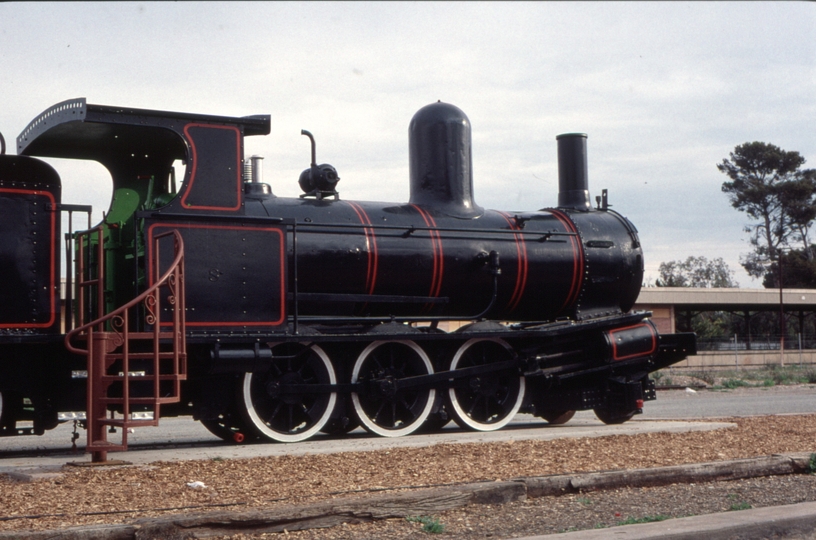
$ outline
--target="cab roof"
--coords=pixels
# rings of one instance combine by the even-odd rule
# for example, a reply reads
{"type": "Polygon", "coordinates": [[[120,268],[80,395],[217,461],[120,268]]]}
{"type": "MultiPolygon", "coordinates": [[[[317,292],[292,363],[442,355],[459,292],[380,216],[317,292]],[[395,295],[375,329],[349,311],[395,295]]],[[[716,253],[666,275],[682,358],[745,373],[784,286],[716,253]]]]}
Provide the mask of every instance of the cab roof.
{"type": "Polygon", "coordinates": [[[83,97],[64,101],[49,108],[32,120],[17,138],[17,155],[94,160],[104,163],[118,158],[123,154],[161,155],[171,159],[184,159],[186,149],[181,135],[184,127],[190,124],[201,124],[235,126],[245,136],[270,134],[270,115],[258,115],[239,117],[219,116],[90,104],[83,97]]]}

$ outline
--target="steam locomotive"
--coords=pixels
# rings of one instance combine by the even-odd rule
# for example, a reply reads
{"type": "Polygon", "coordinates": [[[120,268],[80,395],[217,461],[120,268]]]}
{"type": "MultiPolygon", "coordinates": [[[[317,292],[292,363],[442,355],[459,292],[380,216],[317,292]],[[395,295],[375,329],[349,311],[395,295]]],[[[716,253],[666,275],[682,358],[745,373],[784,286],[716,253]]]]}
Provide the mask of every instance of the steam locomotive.
{"type": "Polygon", "coordinates": [[[477,206],[473,194],[470,121],[454,105],[438,102],[420,108],[409,124],[410,198],[407,203],[352,202],[339,197],[337,169],[317,162],[315,136],[303,130],[311,146],[311,161],[297,181],[304,193],[296,198],[277,197],[262,176],[261,157],[244,157],[244,137],[269,134],[270,116],[228,117],[94,105],[81,98],[58,103],[34,119],[17,138],[17,155],[0,155],[0,434],[42,433],[58,424],[64,411],[85,411],[89,451],[102,461],[108,450],[125,450],[128,426],[155,424],[162,415],[190,414],[223,440],[303,441],[320,432],[338,434],[359,427],[388,438],[437,429],[452,420],[465,429],[488,431],[504,427],[520,410],[554,423],[566,423],[576,410],[593,409],[603,423],[626,422],[656,395],[649,373],[681,360],[696,349],[693,334],[659,335],[646,312],[631,312],[643,279],[643,253],[634,224],[609,207],[605,189],[592,206],[587,181],[586,134],[558,135],[559,190],[557,207],[535,211],[493,211],[477,206]],[[111,171],[114,196],[101,224],[74,232],[73,215],[91,208],[62,202],[60,176],[41,157],[95,160],[111,171]],[[106,432],[121,427],[121,443],[108,442],[106,432]],[[61,233],[61,214],[69,214],[69,231],[61,233]],[[178,183],[173,164],[181,161],[185,170],[178,183]],[[63,271],[60,244],[64,239],[67,255],[63,271]]]}

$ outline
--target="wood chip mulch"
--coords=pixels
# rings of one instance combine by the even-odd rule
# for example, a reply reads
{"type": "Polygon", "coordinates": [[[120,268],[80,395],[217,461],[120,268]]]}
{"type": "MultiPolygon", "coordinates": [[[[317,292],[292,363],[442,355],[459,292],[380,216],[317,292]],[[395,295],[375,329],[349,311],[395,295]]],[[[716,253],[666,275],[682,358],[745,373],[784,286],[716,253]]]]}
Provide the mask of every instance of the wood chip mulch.
{"type": "Polygon", "coordinates": [[[657,433],[605,437],[479,444],[440,444],[422,448],[404,448],[366,452],[226,460],[159,462],[150,465],[92,469],[65,467],[59,477],[24,483],[0,476],[0,530],[53,529],[85,524],[127,523],[139,517],[230,510],[239,511],[334,498],[380,490],[510,479],[519,477],[607,470],[653,467],[744,458],[794,452],[816,452],[816,414],[726,419],[738,427],[707,432],[657,433]],[[202,482],[205,487],[188,487],[193,482],[202,482]]]}

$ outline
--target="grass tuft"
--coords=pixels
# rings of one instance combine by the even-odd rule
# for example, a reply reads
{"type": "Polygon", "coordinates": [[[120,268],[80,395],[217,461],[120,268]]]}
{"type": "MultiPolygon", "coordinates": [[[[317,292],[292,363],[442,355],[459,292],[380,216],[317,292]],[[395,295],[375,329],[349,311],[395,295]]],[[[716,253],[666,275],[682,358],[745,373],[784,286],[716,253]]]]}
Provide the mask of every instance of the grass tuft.
{"type": "Polygon", "coordinates": [[[626,525],[648,523],[663,521],[671,518],[671,516],[661,515],[655,515],[653,516],[646,516],[639,518],[629,517],[624,520],[618,522],[616,525],[626,525]]]}
{"type": "MultiPolygon", "coordinates": [[[[812,365],[802,365],[796,364],[783,366],[778,364],[767,364],[762,366],[750,367],[745,367],[741,369],[705,369],[694,371],[682,372],[682,374],[704,381],[714,390],[727,390],[742,387],[771,387],[779,385],[816,384],[816,368],[812,365]]],[[[652,373],[651,377],[661,386],[669,386],[671,381],[671,375],[677,373],[669,369],[662,373],[660,371],[652,373]]]]}
{"type": "Polygon", "coordinates": [[[440,522],[438,518],[433,518],[426,516],[422,516],[414,517],[410,516],[405,518],[407,521],[420,523],[423,525],[422,530],[427,533],[436,534],[443,533],[445,529],[444,525],[440,522]]]}

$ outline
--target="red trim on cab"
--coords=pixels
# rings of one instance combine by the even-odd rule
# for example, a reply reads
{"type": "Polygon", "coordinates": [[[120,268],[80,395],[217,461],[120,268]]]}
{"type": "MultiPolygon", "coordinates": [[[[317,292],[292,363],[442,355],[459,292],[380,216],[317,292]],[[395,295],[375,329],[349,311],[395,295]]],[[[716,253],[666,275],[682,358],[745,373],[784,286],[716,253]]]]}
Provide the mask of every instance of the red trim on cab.
{"type": "Polygon", "coordinates": [[[242,183],[241,172],[242,174],[241,159],[241,143],[240,130],[234,126],[225,126],[197,123],[188,123],[184,128],[184,133],[190,146],[192,162],[190,174],[190,179],[187,188],[181,198],[182,207],[186,209],[213,210],[227,210],[236,211],[241,208],[242,183]],[[205,206],[187,205],[186,200],[192,190],[197,170],[197,150],[195,145],[195,141],[188,131],[192,127],[197,127],[233,130],[236,134],[236,163],[235,167],[236,179],[236,205],[231,207],[221,206],[205,206]]]}
{"type": "MultiPolygon", "coordinates": [[[[57,211],[53,209],[50,213],[50,257],[51,261],[49,265],[50,269],[49,273],[50,287],[49,291],[50,305],[49,311],[51,315],[46,323],[10,323],[0,324],[0,328],[47,328],[53,325],[56,319],[56,296],[58,292],[56,285],[56,217],[57,211]]],[[[37,190],[28,190],[4,188],[0,188],[0,192],[12,193],[37,196],[43,196],[47,197],[53,206],[55,203],[55,199],[53,194],[47,191],[37,190]]]]}
{"type": "MultiPolygon", "coordinates": [[[[149,283],[151,287],[155,279],[153,272],[154,268],[153,239],[153,232],[155,228],[179,229],[185,228],[192,229],[212,229],[273,232],[279,236],[279,245],[280,251],[279,255],[280,265],[281,284],[279,293],[280,301],[280,317],[277,321],[257,322],[240,321],[232,322],[219,321],[207,322],[187,322],[186,326],[278,326],[284,323],[286,319],[285,302],[285,266],[286,254],[284,250],[284,238],[283,233],[279,228],[257,227],[227,226],[218,226],[170,223],[153,223],[148,230],[148,261],[149,269],[148,276],[149,283]]],[[[162,324],[172,324],[168,322],[162,324]]]]}

